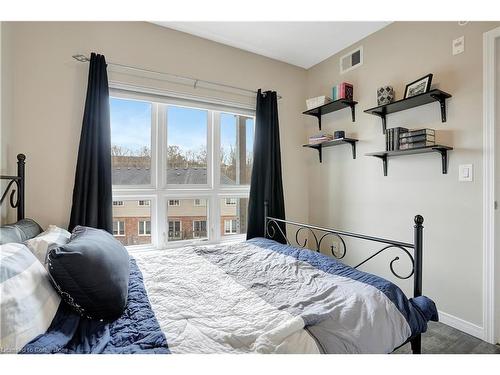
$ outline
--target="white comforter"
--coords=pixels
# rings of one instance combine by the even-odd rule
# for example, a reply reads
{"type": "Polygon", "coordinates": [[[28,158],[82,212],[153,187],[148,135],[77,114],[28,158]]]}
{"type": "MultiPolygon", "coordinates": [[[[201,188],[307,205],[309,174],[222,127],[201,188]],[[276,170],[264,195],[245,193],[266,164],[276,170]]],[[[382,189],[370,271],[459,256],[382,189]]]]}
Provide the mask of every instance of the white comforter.
{"type": "Polygon", "coordinates": [[[162,251],[144,252],[133,254],[144,276],[144,282],[151,304],[161,328],[166,336],[171,353],[246,353],[250,352],[271,353],[318,353],[319,350],[314,340],[304,327],[304,322],[302,318],[280,310],[272,306],[252,291],[239,284],[221,269],[195,253],[190,247],[162,251]]]}

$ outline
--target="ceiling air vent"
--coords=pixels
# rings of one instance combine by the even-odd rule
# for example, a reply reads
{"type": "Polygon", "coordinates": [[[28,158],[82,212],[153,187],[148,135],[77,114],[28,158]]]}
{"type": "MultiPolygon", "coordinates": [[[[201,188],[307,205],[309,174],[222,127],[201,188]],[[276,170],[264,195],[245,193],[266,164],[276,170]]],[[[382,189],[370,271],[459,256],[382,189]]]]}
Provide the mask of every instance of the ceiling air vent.
{"type": "Polygon", "coordinates": [[[361,46],[356,49],[341,57],[340,60],[340,74],[347,72],[356,68],[363,64],[363,47],[361,46]]]}

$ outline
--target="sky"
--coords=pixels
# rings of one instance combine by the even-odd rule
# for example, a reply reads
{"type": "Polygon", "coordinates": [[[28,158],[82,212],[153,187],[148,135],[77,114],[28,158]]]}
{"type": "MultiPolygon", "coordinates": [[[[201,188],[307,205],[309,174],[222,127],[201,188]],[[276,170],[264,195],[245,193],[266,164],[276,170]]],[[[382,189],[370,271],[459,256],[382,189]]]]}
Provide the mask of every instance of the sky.
{"type": "MultiPolygon", "coordinates": [[[[114,98],[110,98],[111,132],[112,144],[126,147],[134,151],[139,151],[143,146],[151,147],[151,104],[147,102],[114,98]]],[[[167,137],[169,145],[177,145],[185,152],[189,150],[198,151],[201,147],[206,148],[207,140],[207,131],[208,111],[197,109],[173,106],[168,106],[167,115],[168,133],[167,137]]],[[[221,113],[221,145],[225,150],[229,150],[231,145],[236,146],[236,117],[228,113],[221,113]]],[[[253,149],[253,134],[254,128],[253,119],[248,119],[246,128],[247,140],[247,152],[253,149]]]]}

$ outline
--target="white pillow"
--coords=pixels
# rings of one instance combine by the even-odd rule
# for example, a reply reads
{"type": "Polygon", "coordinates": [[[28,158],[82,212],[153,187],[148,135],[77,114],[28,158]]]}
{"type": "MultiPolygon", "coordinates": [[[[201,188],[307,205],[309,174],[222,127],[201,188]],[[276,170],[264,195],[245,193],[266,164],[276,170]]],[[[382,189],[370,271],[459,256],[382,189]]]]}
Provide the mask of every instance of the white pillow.
{"type": "Polygon", "coordinates": [[[35,237],[29,240],[25,241],[25,244],[42,264],[45,264],[48,248],[53,246],[60,246],[66,244],[69,240],[71,234],[67,231],[54,225],[50,225],[47,230],[41,233],[35,237]]]}
{"type": "Polygon", "coordinates": [[[61,299],[50,283],[47,271],[25,245],[16,243],[9,243],[0,246],[0,353],[17,353],[29,342],[39,335],[45,333],[57,312],[61,299]]]}

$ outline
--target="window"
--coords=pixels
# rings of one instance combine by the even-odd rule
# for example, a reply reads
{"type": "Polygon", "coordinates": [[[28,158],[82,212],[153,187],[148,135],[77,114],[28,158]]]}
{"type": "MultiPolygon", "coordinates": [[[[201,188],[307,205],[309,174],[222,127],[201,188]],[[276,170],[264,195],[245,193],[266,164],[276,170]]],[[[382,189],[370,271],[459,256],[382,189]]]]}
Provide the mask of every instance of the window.
{"type": "Polygon", "coordinates": [[[237,220],[235,219],[231,219],[229,220],[224,220],[224,232],[226,235],[229,234],[236,234],[237,232],[237,220]]]}
{"type": "Polygon", "coordinates": [[[205,206],[206,204],[206,200],[204,199],[195,199],[194,202],[194,206],[205,206]]]}
{"type": "Polygon", "coordinates": [[[151,131],[152,103],[142,101],[121,99],[111,97],[110,102],[111,148],[112,160],[112,181],[113,185],[133,186],[151,185],[151,131]]]}
{"type": "Polygon", "coordinates": [[[221,236],[239,234],[245,234],[247,225],[248,198],[240,198],[233,197],[229,198],[224,198],[220,200],[221,229],[221,236]]]}
{"type": "Polygon", "coordinates": [[[225,200],[225,204],[228,206],[233,206],[237,204],[237,202],[236,198],[226,198],[225,200]]]}
{"type": "Polygon", "coordinates": [[[208,127],[208,111],[199,109],[171,106],[167,106],[167,184],[176,185],[194,185],[207,184],[207,149],[208,127]]]}
{"type": "Polygon", "coordinates": [[[113,235],[116,236],[124,236],[125,234],[125,225],[124,221],[113,221],[113,235]]]}
{"type": "Polygon", "coordinates": [[[145,245],[157,248],[163,248],[181,241],[192,242],[202,241],[217,242],[227,235],[242,234],[246,232],[246,209],[253,158],[254,122],[254,112],[250,110],[176,98],[112,89],[110,103],[112,148],[113,198],[115,202],[122,202],[113,205],[113,220],[123,222],[123,234],[117,238],[126,246],[145,245]],[[225,220],[233,221],[226,232],[225,220]]]}
{"type": "Polygon", "coordinates": [[[125,246],[138,246],[151,245],[151,200],[149,199],[133,200],[124,198],[119,200],[122,204],[113,206],[113,216],[114,234],[121,243],[125,246]]]}
{"type": "Polygon", "coordinates": [[[179,221],[168,221],[168,239],[171,240],[181,240],[182,238],[182,233],[181,222],[179,221]]]}
{"type": "Polygon", "coordinates": [[[197,220],[193,221],[193,238],[199,238],[206,237],[207,235],[207,224],[206,220],[197,220]]]}
{"type": "Polygon", "coordinates": [[[145,221],[143,220],[138,222],[138,235],[141,236],[149,236],[151,233],[151,223],[149,220],[145,221]]]}
{"type": "Polygon", "coordinates": [[[253,158],[254,120],[250,117],[242,116],[226,113],[221,113],[220,118],[220,132],[221,136],[220,149],[220,183],[226,185],[249,185],[250,181],[253,158]]]}
{"type": "Polygon", "coordinates": [[[123,201],[113,201],[113,205],[116,206],[122,206],[124,205],[123,201]]]}

